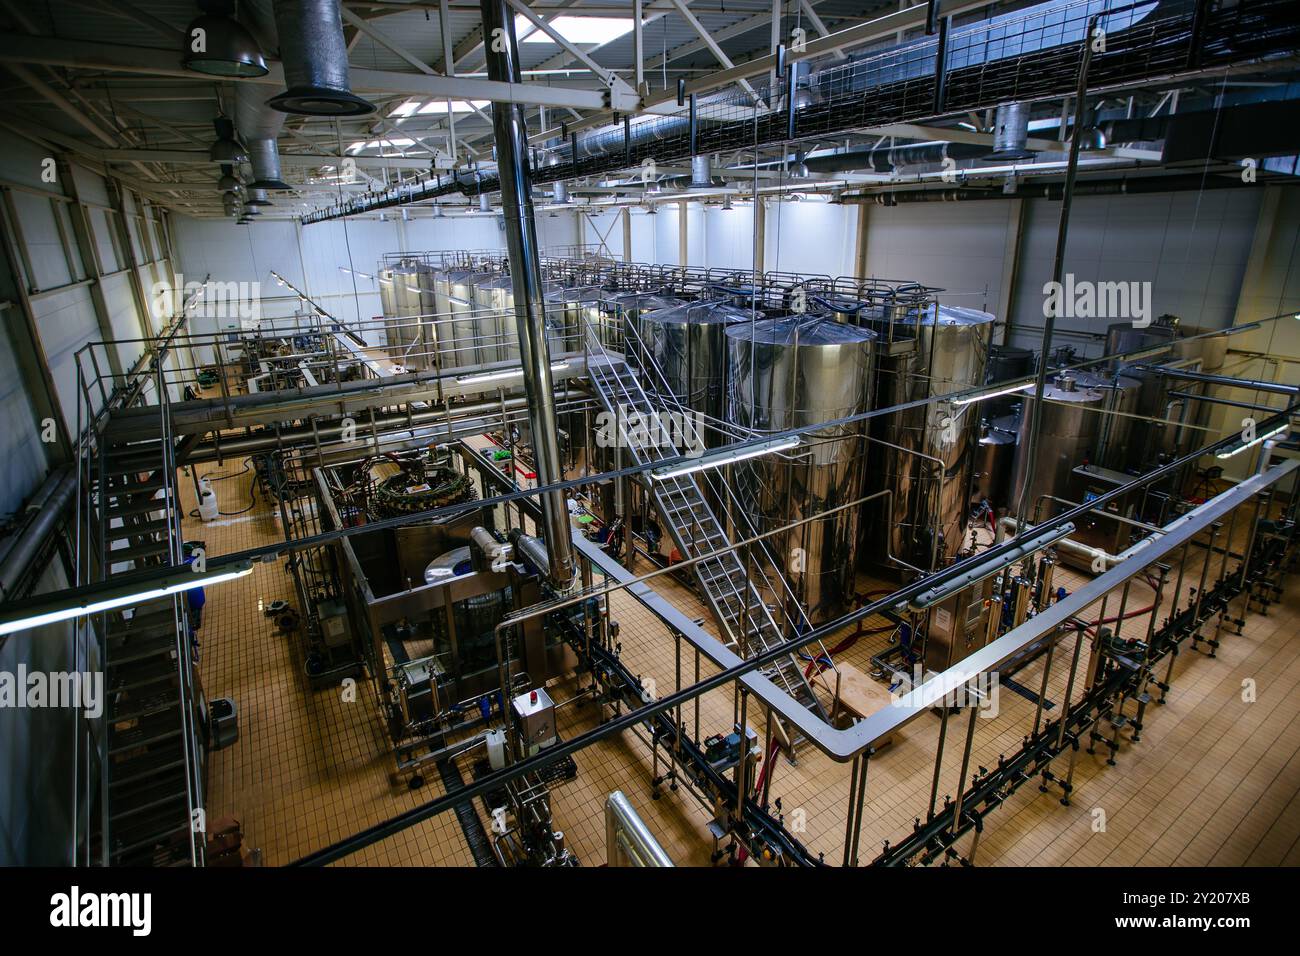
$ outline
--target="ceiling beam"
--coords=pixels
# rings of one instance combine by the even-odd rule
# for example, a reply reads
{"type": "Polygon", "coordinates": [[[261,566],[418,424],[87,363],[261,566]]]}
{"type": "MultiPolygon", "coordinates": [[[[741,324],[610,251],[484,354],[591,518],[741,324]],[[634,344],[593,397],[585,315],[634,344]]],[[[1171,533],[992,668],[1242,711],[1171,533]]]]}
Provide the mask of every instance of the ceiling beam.
{"type": "MultiPolygon", "coordinates": [[[[624,112],[634,112],[638,106],[635,92],[603,91],[552,86],[530,83],[510,83],[481,79],[353,68],[351,74],[353,88],[359,92],[400,93],[426,97],[474,100],[592,110],[608,108],[624,112]]],[[[0,33],[0,62],[23,64],[34,63],[83,69],[120,71],[174,77],[198,83],[211,83],[210,79],[182,69],[173,50],[0,33]]],[[[268,61],[269,72],[264,76],[240,81],[282,87],[284,80],[281,64],[268,61]]]]}

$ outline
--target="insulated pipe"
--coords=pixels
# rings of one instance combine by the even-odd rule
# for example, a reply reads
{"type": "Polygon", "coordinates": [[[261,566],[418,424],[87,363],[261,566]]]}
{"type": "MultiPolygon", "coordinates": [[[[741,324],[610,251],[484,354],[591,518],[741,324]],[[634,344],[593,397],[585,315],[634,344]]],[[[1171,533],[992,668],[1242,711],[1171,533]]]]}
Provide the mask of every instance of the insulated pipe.
{"type": "MultiPolygon", "coordinates": [[[[196,445],[183,459],[182,464],[212,461],[276,450],[293,445],[296,441],[317,439],[325,440],[338,438],[345,431],[342,423],[316,426],[303,426],[226,439],[219,442],[207,441],[196,445]]],[[[449,420],[447,410],[442,407],[428,407],[417,411],[379,415],[364,421],[364,430],[373,428],[382,434],[406,432],[413,426],[441,424],[445,427],[449,420]]],[[[527,398],[515,397],[506,399],[452,407],[453,417],[450,421],[453,428],[462,423],[499,414],[503,411],[515,411],[527,404],[527,398]]],[[[577,393],[560,389],[559,397],[565,401],[577,393]]]]}
{"type": "Polygon", "coordinates": [[[291,188],[282,181],[277,139],[285,122],[285,113],[268,107],[265,101],[265,92],[255,84],[236,84],[235,93],[236,103],[235,107],[236,125],[241,139],[247,150],[254,180],[252,185],[266,189],[282,190],[291,188]]]}
{"type": "MultiPolygon", "coordinates": [[[[546,336],[543,285],[531,195],[532,189],[524,106],[497,103],[492,114],[508,255],[510,260],[516,318],[538,484],[544,487],[563,479],[559,451],[549,344],[546,336]]],[[[488,43],[484,49],[489,80],[520,84],[521,76],[514,18],[506,0],[481,0],[484,35],[505,41],[488,43]]],[[[563,491],[554,488],[541,494],[543,534],[549,559],[549,576],[554,587],[568,589],[574,578],[568,514],[563,491]]]]}
{"type": "Polygon", "coordinates": [[[376,106],[351,92],[348,50],[341,19],[341,0],[275,0],[274,9],[287,90],[269,100],[268,105],[282,112],[310,115],[347,116],[372,113],[376,106]]]}
{"type": "MultiPolygon", "coordinates": [[[[1016,514],[1018,520],[1023,523],[1027,513],[1028,497],[1037,469],[1042,420],[1042,412],[1048,362],[1040,361],[1036,376],[1033,405],[1029,408],[1028,444],[1023,450],[1026,456],[1025,482],[1017,503],[1016,514]]],[[[1063,191],[1053,269],[1053,279],[1059,289],[1062,279],[1073,192],[1077,175],[1081,137],[1072,137],[1063,191]]],[[[1082,129],[1086,103],[1088,75],[1093,53],[1092,37],[1100,16],[1095,14],[1089,21],[1082,43],[1082,61],[1075,97],[1075,129],[1082,129]]],[[[1057,315],[1060,306],[1046,311],[1039,354],[1045,357],[1050,354],[1051,339],[1057,315]]],[[[1033,577],[1031,564],[1030,571],[1031,582],[1033,577]]]]}
{"type": "Polygon", "coordinates": [[[74,499],[77,488],[76,473],[70,466],[51,473],[25,511],[30,515],[19,532],[10,537],[8,549],[0,556],[0,599],[9,600],[17,586],[74,499]]]}

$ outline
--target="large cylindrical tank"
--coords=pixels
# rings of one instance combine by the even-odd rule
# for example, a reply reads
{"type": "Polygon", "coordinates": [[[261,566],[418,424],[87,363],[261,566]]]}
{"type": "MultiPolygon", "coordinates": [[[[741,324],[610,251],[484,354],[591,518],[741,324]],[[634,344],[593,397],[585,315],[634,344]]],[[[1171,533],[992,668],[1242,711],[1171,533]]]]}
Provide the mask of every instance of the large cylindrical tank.
{"type": "MultiPolygon", "coordinates": [[[[943,398],[913,408],[880,416],[875,420],[872,474],[873,490],[891,489],[889,501],[875,507],[871,550],[880,562],[931,571],[950,563],[962,547],[969,511],[970,485],[978,439],[980,403],[957,404],[943,398]]],[[[877,372],[877,407],[894,406],[976,387],[984,382],[995,317],[989,313],[961,307],[931,305],[919,317],[910,312],[894,322],[892,346],[882,347],[877,372]]]]}
{"type": "MultiPolygon", "coordinates": [[[[1024,500],[1027,520],[1032,523],[1044,521],[1070,506],[1043,497],[1050,496],[1072,500],[1073,491],[1079,484],[1072,471],[1089,460],[1102,422],[1105,394],[1101,389],[1079,386],[1075,378],[1068,374],[1060,374],[1054,382],[1045,386],[1034,473],[1024,500]]],[[[1029,433],[1035,399],[1032,392],[1027,392],[1020,429],[1013,492],[1013,507],[1017,507],[1028,480],[1029,433]]]]}
{"type": "Polygon", "coordinates": [[[513,280],[509,274],[500,274],[478,281],[474,288],[474,299],[476,307],[475,332],[483,362],[491,362],[509,359],[519,362],[520,356],[517,327],[514,312],[513,280]]]}
{"type": "Polygon", "coordinates": [[[726,443],[718,425],[726,416],[728,353],[726,331],[731,324],[750,321],[750,313],[719,301],[702,301],[640,314],[639,322],[649,361],[643,368],[643,388],[670,408],[678,406],[695,417],[698,437],[707,448],[726,443]]]}
{"type": "Polygon", "coordinates": [[[621,335],[606,323],[600,307],[605,292],[598,286],[557,287],[545,295],[547,323],[553,337],[559,337],[567,350],[581,351],[585,343],[588,350],[595,350],[596,342],[613,351],[621,351],[621,335]]]}
{"type": "MultiPolygon", "coordinates": [[[[838,419],[867,411],[874,388],[876,335],[869,330],[839,323],[825,316],[794,316],[729,325],[726,330],[729,369],[728,416],[738,425],[760,435],[838,419]]],[[[734,466],[733,484],[744,514],[732,513],[736,532],[765,532],[849,503],[863,496],[868,445],[861,422],[824,428],[804,435],[797,449],[750,459],[734,466]]],[[[767,548],[790,582],[794,594],[812,623],[824,622],[843,612],[851,598],[861,508],[853,506],[811,521],[769,539],[767,548]]],[[[783,594],[768,594],[772,600],[783,601],[783,594]]]]}
{"type": "Polygon", "coordinates": [[[474,287],[478,282],[494,277],[495,273],[479,269],[455,269],[440,274],[434,280],[435,304],[440,332],[441,350],[444,368],[450,368],[479,365],[482,361],[477,335],[474,287]]]}
{"type": "Polygon", "coordinates": [[[987,503],[996,516],[1015,506],[1011,500],[1012,481],[1014,472],[1020,416],[1014,413],[982,421],[973,476],[972,504],[987,503]]]}
{"type": "Polygon", "coordinates": [[[1134,367],[1135,362],[1157,364],[1179,360],[1188,351],[1178,347],[1179,331],[1176,318],[1164,316],[1146,327],[1134,327],[1132,323],[1113,323],[1107,329],[1106,356],[1113,356],[1169,345],[1167,351],[1130,360],[1115,358],[1111,367],[1139,384],[1131,429],[1125,447],[1128,454],[1122,460],[1122,469],[1134,472],[1147,471],[1168,459],[1190,450],[1194,430],[1182,426],[1188,422],[1195,423],[1199,410],[1187,407],[1187,400],[1172,397],[1168,394],[1172,387],[1188,392],[1197,390],[1166,376],[1134,367]]]}
{"type": "Polygon", "coordinates": [[[393,359],[414,370],[425,370],[433,367],[436,353],[436,333],[428,318],[435,308],[432,288],[426,285],[421,265],[413,261],[403,261],[379,272],[381,304],[385,320],[385,335],[384,346],[393,359]]]}
{"type": "MultiPolygon", "coordinates": [[[[985,384],[1004,383],[1028,378],[1035,371],[1034,352],[1030,349],[1007,345],[994,345],[990,347],[985,377],[985,384]]],[[[1020,394],[1012,394],[989,399],[981,403],[981,412],[988,418],[999,418],[1012,413],[1014,407],[1021,402],[1020,394]]]]}
{"type": "Polygon", "coordinates": [[[1131,375],[1079,370],[1058,372],[1051,377],[1052,382],[1065,375],[1074,379],[1076,387],[1097,390],[1103,397],[1096,440],[1091,449],[1091,464],[1124,473],[1136,457],[1133,449],[1135,424],[1140,424],[1139,411],[1142,383],[1131,375]]]}
{"type": "Polygon", "coordinates": [[[622,337],[622,351],[627,361],[634,369],[644,368],[646,343],[642,328],[641,315],[662,309],[670,309],[685,304],[685,300],[669,295],[654,292],[634,291],[607,293],[601,302],[601,309],[618,327],[622,337]]]}

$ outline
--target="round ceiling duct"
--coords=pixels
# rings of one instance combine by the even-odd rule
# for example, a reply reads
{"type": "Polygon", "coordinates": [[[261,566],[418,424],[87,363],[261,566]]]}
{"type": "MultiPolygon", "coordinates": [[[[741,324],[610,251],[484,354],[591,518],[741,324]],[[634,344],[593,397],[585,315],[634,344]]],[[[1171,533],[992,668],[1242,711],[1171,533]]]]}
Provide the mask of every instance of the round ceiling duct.
{"type": "Polygon", "coordinates": [[[274,6],[286,81],[288,89],[267,101],[272,108],[289,113],[324,116],[357,116],[374,112],[377,106],[351,92],[347,45],[343,32],[340,0],[280,0],[274,6]]]}

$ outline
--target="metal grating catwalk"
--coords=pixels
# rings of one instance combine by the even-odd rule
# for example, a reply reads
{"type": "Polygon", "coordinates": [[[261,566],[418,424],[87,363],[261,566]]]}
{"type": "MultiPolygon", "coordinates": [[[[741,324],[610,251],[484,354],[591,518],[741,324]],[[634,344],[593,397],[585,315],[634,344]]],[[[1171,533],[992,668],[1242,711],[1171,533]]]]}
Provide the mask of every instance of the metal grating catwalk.
{"type": "MultiPolygon", "coordinates": [[[[740,655],[749,658],[782,644],[786,639],[734,549],[693,565],[700,588],[722,631],[723,640],[740,655]]],[[[680,553],[688,558],[721,551],[732,544],[693,477],[685,475],[653,481],[651,487],[657,509],[680,553]]],[[[622,423],[635,413],[651,423],[645,432],[662,436],[665,430],[659,427],[659,413],[638,382],[637,373],[619,357],[606,353],[604,361],[589,362],[590,378],[603,406],[622,423]]],[[[763,673],[803,705],[827,719],[796,658],[792,654],[779,658],[763,673]]],[[[660,440],[642,440],[637,431],[620,425],[620,436],[637,464],[679,458],[680,453],[660,440]]]]}

